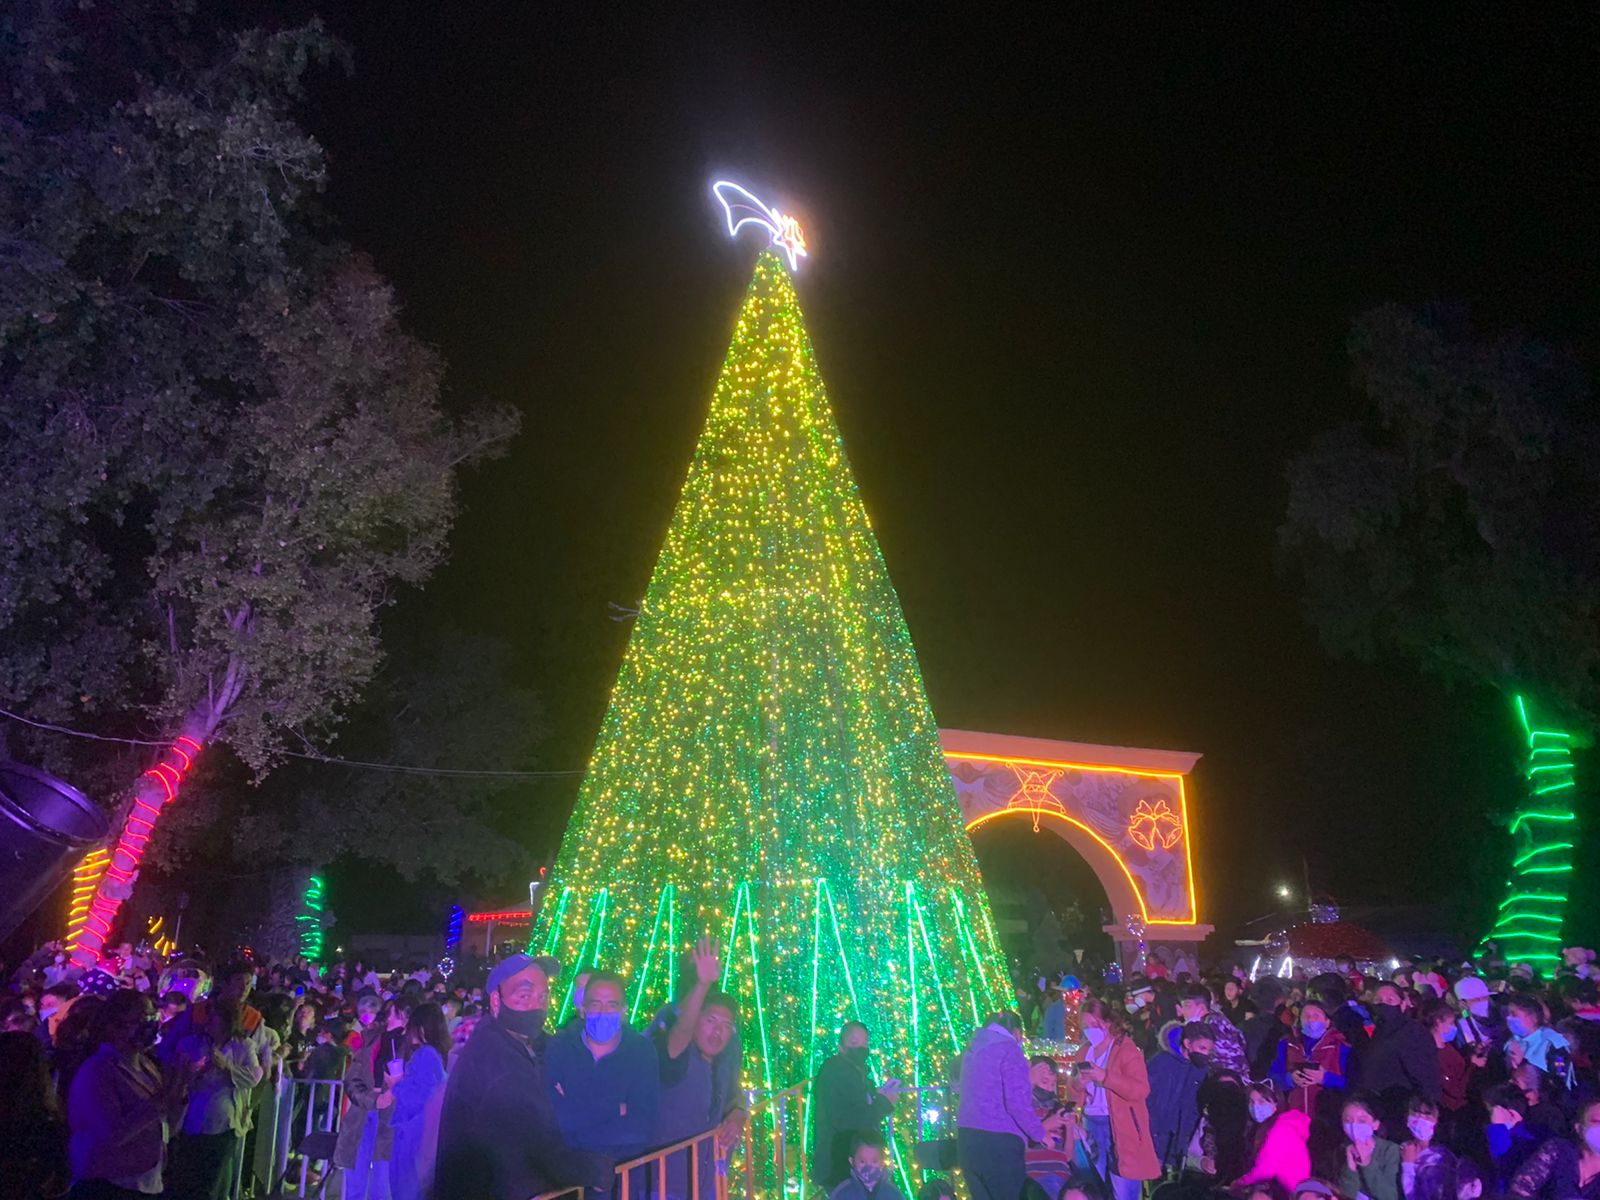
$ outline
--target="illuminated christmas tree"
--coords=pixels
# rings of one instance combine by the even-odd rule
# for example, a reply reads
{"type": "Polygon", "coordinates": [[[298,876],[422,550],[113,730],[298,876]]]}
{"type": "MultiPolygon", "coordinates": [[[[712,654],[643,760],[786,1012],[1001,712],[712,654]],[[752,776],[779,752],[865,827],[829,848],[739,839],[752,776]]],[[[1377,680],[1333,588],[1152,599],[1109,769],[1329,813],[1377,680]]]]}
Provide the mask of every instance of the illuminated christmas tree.
{"type": "Polygon", "coordinates": [[[1522,694],[1513,698],[1528,750],[1524,770],[1528,791],[1508,827],[1514,844],[1511,874],[1490,939],[1497,943],[1508,962],[1529,962],[1549,972],[1561,961],[1562,931],[1573,864],[1577,815],[1573,806],[1576,786],[1570,733],[1536,723],[1522,694]]]}
{"type": "Polygon", "coordinates": [[[727,946],[725,988],[740,1000],[747,1087],[780,1088],[806,1080],[835,1048],[840,1022],[857,1017],[870,1025],[882,1075],[939,1084],[977,1022],[1009,995],[988,904],[943,757],[909,632],[843,450],[789,272],[778,252],[760,255],[682,492],[630,642],[530,944],[561,959],[567,983],[580,965],[602,964],[629,979],[629,1016],[641,1023],[673,994],[675,968],[694,939],[707,932],[727,946]]]}

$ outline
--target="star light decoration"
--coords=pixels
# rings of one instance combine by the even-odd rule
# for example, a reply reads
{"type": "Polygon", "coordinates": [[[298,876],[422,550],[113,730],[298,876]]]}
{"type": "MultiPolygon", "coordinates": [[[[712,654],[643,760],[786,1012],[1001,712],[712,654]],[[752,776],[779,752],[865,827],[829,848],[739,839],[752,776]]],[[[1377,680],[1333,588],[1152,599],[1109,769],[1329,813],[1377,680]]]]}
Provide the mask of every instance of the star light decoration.
{"type": "Polygon", "coordinates": [[[797,220],[767,205],[741,185],[728,181],[717,181],[711,190],[725,211],[730,236],[737,236],[740,229],[746,225],[754,225],[771,233],[771,244],[785,251],[791,271],[798,268],[798,259],[808,255],[805,238],[797,220]]]}
{"type": "MultiPolygon", "coordinates": [[[[593,965],[617,971],[627,980],[626,1014],[640,1025],[671,998],[685,952],[703,932],[726,947],[722,985],[739,1000],[746,1087],[777,1090],[813,1077],[846,1019],[870,1019],[884,1074],[918,1085],[940,1083],[984,1016],[1010,999],[1004,961],[903,615],[851,472],[786,263],[799,249],[776,221],[773,244],[759,254],[687,477],[644,599],[529,943],[563,962],[563,991],[550,997],[553,1021],[571,1008],[570,979],[593,965]]],[[[899,1164],[910,1162],[908,1142],[895,1152],[899,1164]]]]}
{"type": "Polygon", "coordinates": [[[1176,845],[1182,834],[1182,822],[1163,798],[1153,803],[1147,798],[1139,801],[1129,821],[1128,832],[1131,839],[1144,850],[1151,851],[1157,848],[1170,849],[1176,845]]]}
{"type": "Polygon", "coordinates": [[[1012,769],[1018,779],[1018,787],[1007,802],[1007,809],[1020,808],[1031,810],[1033,815],[1033,832],[1040,832],[1040,819],[1043,809],[1065,814],[1066,810],[1062,801],[1050,790],[1063,773],[1063,769],[1035,768],[1013,762],[1012,769]]]}

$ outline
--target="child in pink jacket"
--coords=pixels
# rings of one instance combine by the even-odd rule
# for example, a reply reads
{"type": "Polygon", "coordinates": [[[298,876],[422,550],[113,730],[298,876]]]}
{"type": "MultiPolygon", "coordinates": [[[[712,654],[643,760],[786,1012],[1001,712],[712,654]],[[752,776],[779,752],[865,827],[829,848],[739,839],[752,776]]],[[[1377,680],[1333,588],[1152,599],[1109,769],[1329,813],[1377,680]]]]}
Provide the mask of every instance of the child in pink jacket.
{"type": "Polygon", "coordinates": [[[1252,1085],[1248,1093],[1251,1127],[1251,1144],[1254,1152],[1251,1167],[1234,1183],[1237,1188],[1272,1180],[1280,1184],[1287,1194],[1292,1195],[1300,1183],[1312,1175],[1307,1145],[1310,1129],[1310,1118],[1306,1113],[1285,1107],[1276,1086],[1268,1079],[1252,1085]]]}

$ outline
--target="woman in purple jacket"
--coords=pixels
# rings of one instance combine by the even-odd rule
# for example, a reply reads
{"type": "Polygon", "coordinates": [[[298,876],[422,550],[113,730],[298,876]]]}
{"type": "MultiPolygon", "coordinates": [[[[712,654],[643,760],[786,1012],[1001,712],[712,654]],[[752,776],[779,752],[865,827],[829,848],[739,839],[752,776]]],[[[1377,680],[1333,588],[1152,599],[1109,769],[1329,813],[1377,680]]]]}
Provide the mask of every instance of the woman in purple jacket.
{"type": "Polygon", "coordinates": [[[961,1061],[957,1135],[958,1160],[972,1200],[1019,1200],[1026,1177],[1025,1152],[1029,1142],[1044,1142],[1048,1133],[1060,1127],[1065,1118],[1057,1113],[1041,1121],[1034,1111],[1028,1063],[1021,1046],[1023,1027],[1018,1014],[1004,1010],[991,1016],[983,1027],[976,1031],[961,1061]]]}

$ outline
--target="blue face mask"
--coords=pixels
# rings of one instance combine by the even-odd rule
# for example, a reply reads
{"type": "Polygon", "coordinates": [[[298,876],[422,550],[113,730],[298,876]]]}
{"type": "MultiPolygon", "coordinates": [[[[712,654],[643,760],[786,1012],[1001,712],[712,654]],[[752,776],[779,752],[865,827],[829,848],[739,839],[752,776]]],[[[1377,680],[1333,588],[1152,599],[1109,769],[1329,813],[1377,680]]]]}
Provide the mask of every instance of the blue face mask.
{"type": "Polygon", "coordinates": [[[584,1018],[584,1034],[591,1042],[604,1043],[614,1040],[620,1032],[623,1018],[621,1012],[604,1012],[592,1014],[586,1014],[584,1018]]]}
{"type": "Polygon", "coordinates": [[[872,1192],[883,1178],[884,1168],[880,1166],[869,1164],[852,1167],[852,1175],[867,1191],[872,1192]]]}
{"type": "Polygon", "coordinates": [[[1305,1035],[1313,1039],[1318,1039],[1326,1032],[1327,1024],[1325,1021],[1306,1021],[1302,1023],[1302,1029],[1305,1035]]]}
{"type": "Polygon", "coordinates": [[[1525,1018],[1513,1015],[1507,1018],[1507,1028],[1514,1037],[1525,1038],[1532,1032],[1532,1026],[1525,1018]]]}

